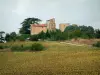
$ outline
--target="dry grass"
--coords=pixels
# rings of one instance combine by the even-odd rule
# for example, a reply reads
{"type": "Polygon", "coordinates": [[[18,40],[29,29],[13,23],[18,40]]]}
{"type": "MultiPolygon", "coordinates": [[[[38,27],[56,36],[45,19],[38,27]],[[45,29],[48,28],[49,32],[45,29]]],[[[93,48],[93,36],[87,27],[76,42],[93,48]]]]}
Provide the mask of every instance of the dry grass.
{"type": "MultiPolygon", "coordinates": [[[[100,73],[100,51],[99,49],[97,50],[94,48],[87,46],[75,46],[67,45],[56,42],[39,42],[41,43],[47,47],[47,50],[46,50],[39,52],[1,52],[0,55],[0,75],[99,75],[100,73]]],[[[33,43],[31,42],[24,42],[25,45],[33,43]]],[[[6,45],[10,45],[13,43],[9,43],[6,45]]],[[[15,45],[18,44],[20,43],[15,43],[15,45]]],[[[23,41],[22,43],[19,44],[23,44],[23,41]]]]}

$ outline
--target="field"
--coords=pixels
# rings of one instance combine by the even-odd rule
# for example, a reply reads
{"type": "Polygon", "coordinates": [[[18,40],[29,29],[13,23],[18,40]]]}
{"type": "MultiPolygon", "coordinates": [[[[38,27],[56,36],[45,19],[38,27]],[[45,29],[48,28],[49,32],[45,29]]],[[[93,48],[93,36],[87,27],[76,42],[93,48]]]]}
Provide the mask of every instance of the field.
{"type": "MultiPolygon", "coordinates": [[[[92,46],[85,45],[79,46],[81,45],[73,45],[65,43],[55,42],[39,42],[42,43],[45,47],[46,45],[46,49],[44,51],[36,52],[27,52],[29,51],[23,52],[11,52],[8,48],[8,52],[0,52],[0,75],[100,75],[100,49],[91,47],[92,46]]],[[[25,43],[23,44],[29,44],[33,42],[22,42],[20,44],[25,43]]],[[[8,45],[12,45],[13,43],[8,43],[6,44],[8,45]]],[[[14,43],[15,44],[19,44],[19,43],[14,43]]]]}

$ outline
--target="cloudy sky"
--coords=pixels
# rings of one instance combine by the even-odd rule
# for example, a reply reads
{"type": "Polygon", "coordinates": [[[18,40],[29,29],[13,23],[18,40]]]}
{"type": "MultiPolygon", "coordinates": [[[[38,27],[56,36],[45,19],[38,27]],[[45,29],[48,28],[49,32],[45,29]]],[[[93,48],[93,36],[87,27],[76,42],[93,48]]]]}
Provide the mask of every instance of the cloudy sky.
{"type": "Polygon", "coordinates": [[[47,22],[45,21],[51,18],[55,18],[56,20],[57,28],[59,28],[59,23],[72,23],[82,25],[90,25],[94,27],[95,28],[100,28],[100,0],[0,0],[0,31],[11,32],[15,31],[18,32],[18,31],[21,26],[20,24],[25,18],[30,17],[37,17],[43,20],[43,23],[47,22]]]}

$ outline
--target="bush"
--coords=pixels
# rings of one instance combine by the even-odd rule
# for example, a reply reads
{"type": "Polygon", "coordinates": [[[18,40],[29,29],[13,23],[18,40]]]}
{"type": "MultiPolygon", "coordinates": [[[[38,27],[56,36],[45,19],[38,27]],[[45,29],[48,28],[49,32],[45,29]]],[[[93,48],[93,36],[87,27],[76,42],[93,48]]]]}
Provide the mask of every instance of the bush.
{"type": "Polygon", "coordinates": [[[31,45],[31,51],[41,51],[45,48],[44,47],[43,45],[38,43],[35,43],[31,45]]]}
{"type": "Polygon", "coordinates": [[[93,44],[94,47],[100,47],[100,41],[96,42],[98,43],[93,44]]]}
{"type": "Polygon", "coordinates": [[[18,46],[12,46],[11,49],[13,51],[24,51],[28,49],[28,48],[22,45],[20,46],[16,45],[18,46]]]}
{"type": "Polygon", "coordinates": [[[2,45],[0,45],[0,49],[4,49],[4,46],[2,45]]]}
{"type": "Polygon", "coordinates": [[[4,45],[0,45],[0,49],[10,48],[8,46],[4,45]]]}
{"type": "Polygon", "coordinates": [[[31,41],[38,41],[38,35],[32,35],[30,38],[31,41]]]}
{"type": "Polygon", "coordinates": [[[33,51],[41,51],[45,48],[44,47],[43,45],[38,43],[34,43],[34,44],[27,46],[22,45],[18,46],[20,45],[15,45],[11,47],[11,50],[14,51],[18,51],[19,52],[28,50],[33,51]]]}

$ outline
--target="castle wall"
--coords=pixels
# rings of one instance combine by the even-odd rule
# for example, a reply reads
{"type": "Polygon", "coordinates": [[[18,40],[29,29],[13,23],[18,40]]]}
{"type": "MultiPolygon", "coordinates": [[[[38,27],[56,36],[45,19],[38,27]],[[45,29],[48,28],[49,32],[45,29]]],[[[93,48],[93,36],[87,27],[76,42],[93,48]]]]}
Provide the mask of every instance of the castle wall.
{"type": "Polygon", "coordinates": [[[46,32],[47,30],[47,29],[51,31],[56,29],[56,25],[54,17],[53,19],[48,20],[47,19],[46,24],[41,24],[37,25],[31,24],[31,35],[38,34],[42,31],[46,32]]]}
{"type": "Polygon", "coordinates": [[[45,26],[37,26],[31,25],[31,35],[38,34],[42,31],[45,32],[47,31],[47,27],[45,26]]]}

